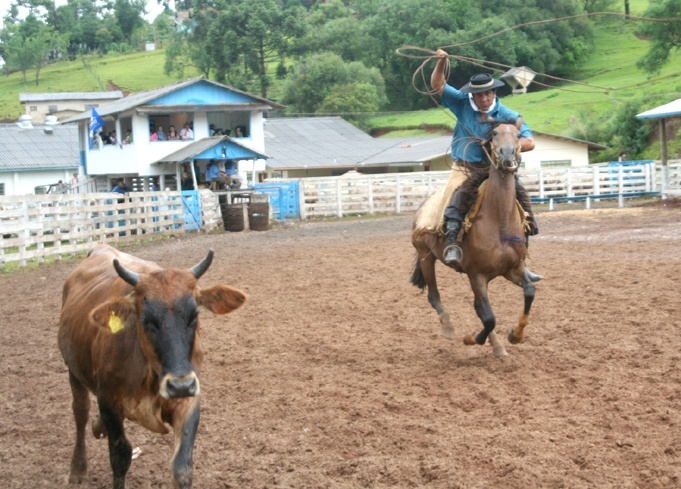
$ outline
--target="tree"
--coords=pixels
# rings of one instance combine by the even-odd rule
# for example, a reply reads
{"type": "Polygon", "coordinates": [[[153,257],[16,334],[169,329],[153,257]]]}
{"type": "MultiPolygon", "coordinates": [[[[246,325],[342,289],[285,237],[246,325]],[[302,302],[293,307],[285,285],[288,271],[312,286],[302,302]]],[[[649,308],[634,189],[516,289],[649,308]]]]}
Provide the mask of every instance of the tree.
{"type": "MultiPolygon", "coordinates": [[[[637,61],[636,66],[651,74],[658,73],[669,60],[669,56],[672,49],[677,50],[681,47],[681,20],[670,20],[661,22],[643,22],[639,32],[650,39],[650,46],[647,53],[637,61]]],[[[651,2],[649,8],[644,12],[645,17],[661,19],[681,19],[681,0],[663,0],[659,2],[651,2]]]]}
{"type": "Polygon", "coordinates": [[[114,14],[117,22],[127,42],[131,42],[134,30],[140,27],[144,24],[144,20],[142,16],[145,12],[146,0],[115,0],[114,7],[114,14]]]}
{"type": "Polygon", "coordinates": [[[290,112],[307,114],[333,111],[340,112],[354,112],[360,110],[376,111],[386,104],[384,81],[378,69],[368,68],[359,62],[346,63],[336,54],[327,52],[315,54],[301,60],[294,65],[292,74],[286,80],[282,102],[287,105],[290,112]]]}

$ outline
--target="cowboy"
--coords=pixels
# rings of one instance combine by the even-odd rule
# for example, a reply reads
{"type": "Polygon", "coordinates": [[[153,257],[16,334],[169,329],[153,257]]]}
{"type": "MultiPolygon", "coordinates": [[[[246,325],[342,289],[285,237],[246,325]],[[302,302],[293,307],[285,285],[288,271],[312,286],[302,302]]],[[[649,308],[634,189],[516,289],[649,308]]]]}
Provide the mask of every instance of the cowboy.
{"type": "MultiPolygon", "coordinates": [[[[449,54],[441,49],[437,49],[437,64],[431,75],[431,86],[433,91],[442,97],[442,102],[457,118],[452,141],[451,154],[456,165],[464,167],[469,166],[480,168],[488,167],[490,163],[483,150],[482,143],[490,127],[486,122],[493,120],[509,121],[519,119],[520,115],[501,104],[496,94],[496,89],[505,85],[502,81],[494,79],[490,74],[484,73],[475,75],[459,90],[446,83],[445,72],[449,54]]],[[[464,208],[464,193],[461,186],[454,194],[445,212],[445,233],[448,242],[444,252],[445,264],[460,267],[463,256],[458,237],[468,209],[464,208]]],[[[516,187],[517,199],[527,214],[530,225],[529,235],[538,234],[537,224],[532,213],[529,196],[516,177],[516,187]]],[[[536,148],[531,130],[524,122],[520,129],[520,150],[524,152],[536,148]]]]}

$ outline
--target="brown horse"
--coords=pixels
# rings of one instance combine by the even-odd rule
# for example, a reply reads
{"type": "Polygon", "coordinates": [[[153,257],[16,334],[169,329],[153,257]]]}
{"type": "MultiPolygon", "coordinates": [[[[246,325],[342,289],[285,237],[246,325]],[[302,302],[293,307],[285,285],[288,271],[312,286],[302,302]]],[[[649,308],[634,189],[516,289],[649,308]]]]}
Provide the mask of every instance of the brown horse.
{"type": "MultiPolygon", "coordinates": [[[[499,275],[524,289],[524,307],[518,325],[508,333],[508,340],[513,344],[522,342],[535,292],[534,281],[542,279],[525,268],[526,245],[523,220],[516,203],[516,192],[515,175],[520,161],[519,128],[522,120],[514,124],[494,122],[484,146],[491,160],[486,190],[472,224],[462,241],[463,258],[460,271],[467,274],[475,297],[474,302],[475,310],[483,325],[483,330],[476,335],[472,333],[463,338],[466,345],[483,345],[489,337],[495,356],[506,356],[506,350],[494,333],[496,320],[488,299],[488,283],[499,275]]],[[[418,253],[410,282],[421,289],[428,288],[428,301],[438,314],[442,325],[441,335],[454,340],[454,329],[448,313],[441,304],[435,273],[436,259],[444,263],[443,254],[446,241],[438,235],[412,232],[412,243],[418,253]]],[[[414,223],[418,222],[423,207],[417,211],[414,223]]]]}

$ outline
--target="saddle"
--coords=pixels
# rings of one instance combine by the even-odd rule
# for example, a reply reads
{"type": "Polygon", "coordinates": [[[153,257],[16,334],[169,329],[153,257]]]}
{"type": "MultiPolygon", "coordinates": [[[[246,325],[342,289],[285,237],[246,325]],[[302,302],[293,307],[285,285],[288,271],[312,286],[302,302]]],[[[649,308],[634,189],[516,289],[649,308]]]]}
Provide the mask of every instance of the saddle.
{"type": "MultiPolygon", "coordinates": [[[[445,235],[445,225],[444,211],[449,204],[455,191],[467,180],[468,175],[463,168],[457,166],[453,168],[447,184],[429,196],[418,211],[413,228],[412,237],[417,238],[427,235],[435,235],[444,240],[445,235]]],[[[464,234],[469,231],[476,217],[486,190],[487,180],[484,180],[478,189],[475,201],[465,218],[459,237],[459,241],[463,238],[464,234]]],[[[529,230],[530,225],[527,219],[527,215],[516,199],[516,205],[522,221],[525,232],[529,230]]]]}
{"type": "MultiPolygon", "coordinates": [[[[470,229],[475,221],[486,191],[488,180],[484,180],[478,188],[477,196],[473,205],[466,215],[460,232],[458,237],[459,243],[463,238],[463,237],[470,229]]],[[[516,203],[516,208],[520,216],[523,230],[526,235],[529,233],[531,226],[527,218],[527,213],[522,207],[519,201],[516,198],[515,205],[516,203]]]]}

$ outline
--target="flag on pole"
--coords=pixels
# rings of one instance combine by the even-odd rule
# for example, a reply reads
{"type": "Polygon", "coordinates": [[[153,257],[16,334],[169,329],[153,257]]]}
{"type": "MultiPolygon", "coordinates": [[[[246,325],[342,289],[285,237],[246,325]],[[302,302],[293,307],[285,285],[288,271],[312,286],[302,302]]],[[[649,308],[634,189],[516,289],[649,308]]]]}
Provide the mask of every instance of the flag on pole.
{"type": "Polygon", "coordinates": [[[91,110],[90,127],[90,150],[93,146],[93,141],[95,136],[104,126],[104,122],[93,106],[91,110]]]}

